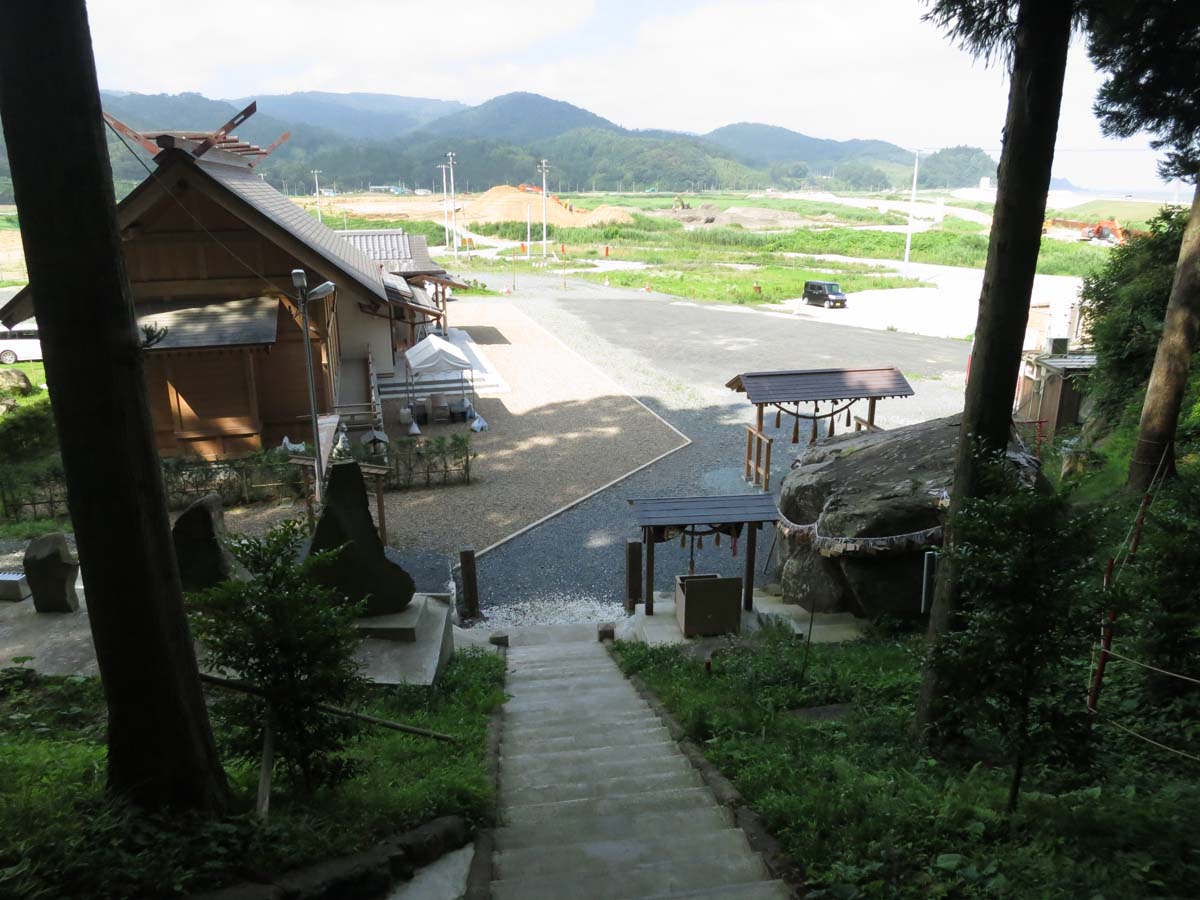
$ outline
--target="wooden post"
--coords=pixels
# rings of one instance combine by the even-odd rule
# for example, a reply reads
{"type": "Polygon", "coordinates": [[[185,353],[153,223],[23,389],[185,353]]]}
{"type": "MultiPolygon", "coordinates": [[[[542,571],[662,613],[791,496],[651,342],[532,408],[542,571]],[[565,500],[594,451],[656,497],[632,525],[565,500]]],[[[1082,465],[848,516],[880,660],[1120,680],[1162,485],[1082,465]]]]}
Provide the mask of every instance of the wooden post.
{"type": "Polygon", "coordinates": [[[654,614],[654,544],[651,529],[643,528],[644,541],[646,546],[645,557],[645,584],[644,591],[645,613],[648,617],[654,614]]]}
{"type": "Polygon", "coordinates": [[[465,548],[459,553],[461,575],[462,575],[464,602],[467,616],[471,618],[480,618],[480,613],[477,578],[475,558],[475,552],[473,548],[465,548]]]}
{"type": "Polygon", "coordinates": [[[770,488],[771,458],[773,440],[766,441],[765,462],[765,467],[763,483],[763,487],[764,491],[769,492],[770,488]]]}
{"type": "Polygon", "coordinates": [[[626,547],[626,565],[627,573],[626,601],[625,605],[627,612],[632,613],[635,609],[637,601],[641,599],[642,560],[641,543],[636,540],[629,540],[626,547]]]}
{"type": "Polygon", "coordinates": [[[877,398],[869,398],[868,415],[867,421],[868,425],[868,430],[872,430],[874,426],[877,400],[877,398]]]}
{"type": "Polygon", "coordinates": [[[746,524],[747,536],[747,542],[745,570],[743,589],[743,609],[747,611],[753,611],[753,596],[756,547],[756,534],[758,527],[758,523],[750,522],[746,524]]]}
{"type": "Polygon", "coordinates": [[[384,476],[377,473],[374,477],[375,492],[377,504],[377,525],[380,538],[382,543],[386,548],[388,540],[386,522],[386,512],[384,500],[384,476]]]}
{"type": "Polygon", "coordinates": [[[745,470],[745,481],[752,481],[752,470],[751,466],[752,454],[752,448],[755,437],[751,429],[747,426],[746,439],[745,470]]]}

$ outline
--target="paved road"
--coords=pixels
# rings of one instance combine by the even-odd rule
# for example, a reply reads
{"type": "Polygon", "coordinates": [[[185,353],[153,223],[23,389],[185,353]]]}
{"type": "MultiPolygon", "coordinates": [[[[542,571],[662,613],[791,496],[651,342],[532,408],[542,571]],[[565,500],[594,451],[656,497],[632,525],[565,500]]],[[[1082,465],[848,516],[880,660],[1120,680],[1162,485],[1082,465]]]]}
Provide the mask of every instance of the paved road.
{"type": "MultiPolygon", "coordinates": [[[[743,424],[751,421],[753,411],[743,396],[723,387],[734,374],[749,370],[893,364],[909,375],[916,397],[879,403],[880,424],[896,426],[954,412],[961,408],[962,376],[969,345],[960,341],[845,327],[782,314],[677,302],[674,298],[570,281],[567,291],[558,281],[527,279],[512,301],[693,440],[693,444],[479,559],[479,578],[484,607],[510,607],[496,615],[521,619],[578,621],[582,614],[613,610],[622,597],[624,543],[638,536],[630,521],[627,498],[752,491],[740,478],[745,436],[743,424]]],[[[686,551],[673,544],[660,546],[656,555],[658,588],[667,590],[675,573],[686,570],[686,551]]],[[[727,542],[719,549],[706,547],[697,559],[697,570],[740,574],[742,559],[732,560],[727,542]]],[[[786,429],[777,440],[774,483],[783,475],[794,454],[786,429]]],[[[758,549],[760,560],[767,554],[769,536],[758,549]]]]}

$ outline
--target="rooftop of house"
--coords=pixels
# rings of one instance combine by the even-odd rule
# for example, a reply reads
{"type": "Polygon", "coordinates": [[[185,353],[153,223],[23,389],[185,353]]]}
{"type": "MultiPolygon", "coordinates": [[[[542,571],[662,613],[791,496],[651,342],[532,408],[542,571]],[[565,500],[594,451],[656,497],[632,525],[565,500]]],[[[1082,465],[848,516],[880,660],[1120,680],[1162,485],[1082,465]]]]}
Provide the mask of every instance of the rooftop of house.
{"type": "Polygon", "coordinates": [[[404,276],[445,274],[446,270],[432,260],[429,254],[427,240],[423,235],[411,234],[399,229],[380,229],[376,230],[344,230],[336,233],[360,249],[372,260],[383,265],[387,272],[404,276]]]}

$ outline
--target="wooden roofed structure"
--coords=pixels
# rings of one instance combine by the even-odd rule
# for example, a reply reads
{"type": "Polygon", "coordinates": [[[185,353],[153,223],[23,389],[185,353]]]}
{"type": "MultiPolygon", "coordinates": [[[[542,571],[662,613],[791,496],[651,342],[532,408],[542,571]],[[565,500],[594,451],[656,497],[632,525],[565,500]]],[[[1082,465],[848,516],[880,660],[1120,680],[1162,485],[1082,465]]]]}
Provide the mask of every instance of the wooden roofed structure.
{"type": "Polygon", "coordinates": [[[695,539],[710,534],[726,533],[735,539],[743,529],[747,532],[747,541],[742,596],[743,610],[752,611],[757,532],[764,523],[775,523],[780,515],[773,496],[766,493],[740,495],[633,499],[628,501],[633,510],[636,524],[642,531],[642,539],[645,546],[644,594],[646,615],[654,614],[654,545],[682,535],[695,539]]]}
{"type": "Polygon", "coordinates": [[[772,439],[764,433],[764,411],[768,406],[776,409],[775,427],[780,428],[783,415],[792,419],[792,444],[799,443],[800,421],[808,421],[811,427],[809,444],[815,443],[818,437],[818,423],[827,420],[826,436],[833,436],[838,418],[845,412],[845,428],[878,430],[875,420],[877,401],[881,399],[909,397],[914,391],[901,372],[893,366],[866,368],[836,368],[801,370],[781,370],[741,373],[726,383],[729,389],[746,394],[756,409],[756,424],[747,427],[745,478],[769,491],[772,439]],[[852,417],[851,408],[863,399],[868,402],[867,417],[852,417]],[[813,405],[811,413],[801,410],[809,404],[813,405]],[[821,404],[829,404],[823,411],[821,404]]]}

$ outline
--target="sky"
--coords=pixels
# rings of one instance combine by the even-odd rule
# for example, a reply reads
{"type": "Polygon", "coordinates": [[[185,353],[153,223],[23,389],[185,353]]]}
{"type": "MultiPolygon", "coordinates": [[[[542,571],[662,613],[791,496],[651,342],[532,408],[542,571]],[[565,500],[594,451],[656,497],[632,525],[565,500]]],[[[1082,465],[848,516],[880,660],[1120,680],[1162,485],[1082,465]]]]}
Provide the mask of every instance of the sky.
{"type": "MultiPolygon", "coordinates": [[[[567,0],[459,0],[454,4],[376,0],[208,0],[201,4],[165,4],[158,0],[91,0],[88,5],[100,84],[106,89],[154,93],[197,92],[209,97],[228,98],[308,90],[379,92],[477,103],[509,91],[530,91],[576,104],[628,128],[660,128],[702,133],[735,121],[765,122],[819,137],[884,139],[916,151],[969,143],[998,155],[1007,97],[1004,67],[976,61],[920,17],[927,7],[921,0],[567,0]]],[[[1098,190],[1143,192],[1172,190],[1159,181],[1146,135],[1119,142],[1104,138],[1090,107],[1101,79],[1077,41],[1069,58],[1054,175],[1098,190]]]]}

